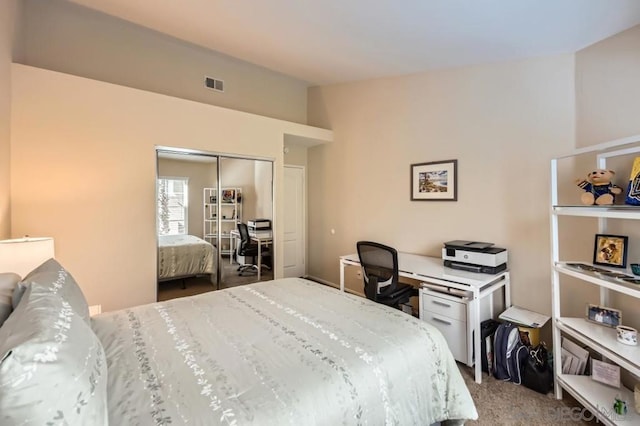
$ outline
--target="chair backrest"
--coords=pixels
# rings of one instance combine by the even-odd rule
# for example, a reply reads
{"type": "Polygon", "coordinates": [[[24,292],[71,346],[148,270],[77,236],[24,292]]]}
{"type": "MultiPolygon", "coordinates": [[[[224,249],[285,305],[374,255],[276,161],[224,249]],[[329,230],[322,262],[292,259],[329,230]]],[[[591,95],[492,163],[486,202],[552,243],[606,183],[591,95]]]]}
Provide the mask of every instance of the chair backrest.
{"type": "Polygon", "coordinates": [[[238,222],[237,225],[238,233],[239,231],[241,242],[240,240],[239,252],[242,254],[247,247],[250,243],[250,238],[247,225],[243,223],[238,222]]]}
{"type": "Polygon", "coordinates": [[[377,300],[379,296],[384,296],[393,292],[397,288],[399,275],[398,266],[398,255],[396,250],[392,247],[379,243],[368,241],[359,241],[357,244],[357,249],[361,266],[363,271],[364,287],[366,297],[372,300],[377,300]]]}

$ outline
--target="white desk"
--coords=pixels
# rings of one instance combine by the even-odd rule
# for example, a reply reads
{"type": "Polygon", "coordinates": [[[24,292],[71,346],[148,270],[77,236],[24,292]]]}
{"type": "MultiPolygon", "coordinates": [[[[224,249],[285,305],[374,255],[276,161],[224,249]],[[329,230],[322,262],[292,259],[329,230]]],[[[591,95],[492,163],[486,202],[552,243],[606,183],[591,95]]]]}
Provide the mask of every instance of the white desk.
{"type": "MultiPolygon", "coordinates": [[[[263,245],[270,245],[273,240],[272,230],[268,231],[261,231],[257,233],[255,232],[249,231],[249,235],[252,241],[256,242],[258,247],[257,264],[257,279],[259,282],[261,277],[262,259],[262,253],[261,255],[263,245]]],[[[230,262],[232,265],[235,251],[234,244],[236,238],[240,240],[240,233],[236,230],[231,230],[230,233],[230,247],[231,251],[230,262]]],[[[272,258],[272,264],[273,262],[273,256],[272,258]]]]}
{"type": "MultiPolygon", "coordinates": [[[[509,272],[505,271],[495,275],[485,274],[463,271],[445,267],[441,258],[398,252],[399,276],[414,279],[430,284],[467,291],[471,294],[467,304],[467,333],[468,367],[475,366],[475,382],[481,383],[482,374],[480,362],[473,362],[473,357],[481,353],[481,338],[473,339],[474,334],[480,337],[480,303],[483,299],[488,297],[488,302],[491,318],[494,318],[493,305],[493,293],[503,287],[505,308],[511,306],[510,293],[510,281],[509,272]]],[[[340,257],[340,290],[344,292],[344,268],[349,265],[360,267],[358,254],[351,254],[340,257]]]]}

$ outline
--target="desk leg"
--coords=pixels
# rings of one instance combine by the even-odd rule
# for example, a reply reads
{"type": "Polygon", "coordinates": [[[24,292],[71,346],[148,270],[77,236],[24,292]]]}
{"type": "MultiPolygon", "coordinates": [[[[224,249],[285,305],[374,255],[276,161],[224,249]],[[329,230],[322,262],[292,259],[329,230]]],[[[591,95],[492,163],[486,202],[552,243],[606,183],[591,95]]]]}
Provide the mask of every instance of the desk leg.
{"type": "Polygon", "coordinates": [[[472,323],[474,328],[476,338],[473,339],[474,343],[474,347],[475,361],[474,359],[475,379],[476,383],[480,384],[482,382],[481,359],[481,349],[480,326],[481,322],[480,317],[480,302],[479,293],[474,292],[474,300],[475,306],[472,313],[473,317],[472,323]]]}
{"type": "Polygon", "coordinates": [[[510,275],[507,273],[505,277],[506,281],[504,287],[505,300],[505,304],[504,308],[505,310],[511,306],[510,282],[510,275]]]}
{"type": "Polygon", "coordinates": [[[344,292],[345,281],[344,276],[345,263],[344,263],[341,258],[340,263],[340,291],[344,292]]]}
{"type": "Polygon", "coordinates": [[[235,237],[232,235],[231,234],[229,238],[230,240],[230,265],[233,265],[233,261],[235,249],[234,250],[235,237]]]}
{"type": "Polygon", "coordinates": [[[261,245],[259,241],[258,243],[258,247],[257,266],[257,280],[260,281],[261,279],[261,245]]]}

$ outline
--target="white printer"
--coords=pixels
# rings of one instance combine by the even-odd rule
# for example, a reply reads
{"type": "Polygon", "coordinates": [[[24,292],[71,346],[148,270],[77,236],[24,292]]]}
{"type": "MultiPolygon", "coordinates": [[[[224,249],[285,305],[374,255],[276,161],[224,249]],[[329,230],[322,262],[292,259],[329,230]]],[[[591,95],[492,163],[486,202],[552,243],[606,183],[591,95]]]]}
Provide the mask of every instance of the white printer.
{"type": "Polygon", "coordinates": [[[494,243],[468,241],[462,240],[456,240],[444,243],[444,248],[442,248],[442,256],[445,266],[457,269],[480,273],[495,274],[507,269],[507,252],[506,248],[494,247],[494,243]]]}
{"type": "Polygon", "coordinates": [[[252,219],[247,221],[247,226],[250,232],[251,231],[270,230],[271,228],[271,220],[267,219],[252,219]]]}

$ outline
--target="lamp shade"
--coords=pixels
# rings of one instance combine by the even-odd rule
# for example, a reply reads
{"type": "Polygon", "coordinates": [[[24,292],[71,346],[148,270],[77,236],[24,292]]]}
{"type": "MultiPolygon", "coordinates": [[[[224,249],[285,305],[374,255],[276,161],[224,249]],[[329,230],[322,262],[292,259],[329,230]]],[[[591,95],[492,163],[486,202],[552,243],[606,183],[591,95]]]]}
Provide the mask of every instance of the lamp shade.
{"type": "Polygon", "coordinates": [[[49,237],[35,238],[26,237],[24,238],[5,240],[0,240],[0,272],[13,272],[23,277],[38,266],[47,260],[55,256],[54,249],[54,239],[49,237]]]}

